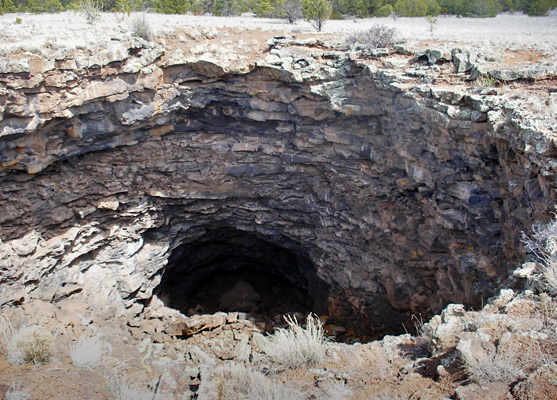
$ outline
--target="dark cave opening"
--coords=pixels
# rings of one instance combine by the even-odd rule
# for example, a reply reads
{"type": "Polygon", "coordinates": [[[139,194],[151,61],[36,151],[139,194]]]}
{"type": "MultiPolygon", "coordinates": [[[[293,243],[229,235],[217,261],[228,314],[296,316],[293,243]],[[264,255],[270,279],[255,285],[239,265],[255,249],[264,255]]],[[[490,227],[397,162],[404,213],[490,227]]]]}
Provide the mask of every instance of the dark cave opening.
{"type": "Polygon", "coordinates": [[[232,228],[209,229],[202,237],[177,247],[171,255],[155,294],[162,299],[166,306],[176,309],[188,316],[196,314],[211,314],[218,311],[231,312],[235,311],[247,313],[256,318],[276,320],[281,316],[290,313],[326,315],[328,311],[329,286],[317,274],[316,267],[295,243],[283,237],[274,237],[272,243],[260,235],[232,228]]]}

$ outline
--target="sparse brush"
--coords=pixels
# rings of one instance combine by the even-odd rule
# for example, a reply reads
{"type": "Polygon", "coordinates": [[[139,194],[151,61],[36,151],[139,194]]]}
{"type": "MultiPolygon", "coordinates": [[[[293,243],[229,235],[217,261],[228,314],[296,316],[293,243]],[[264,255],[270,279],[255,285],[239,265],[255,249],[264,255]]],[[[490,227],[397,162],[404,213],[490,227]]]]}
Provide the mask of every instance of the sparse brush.
{"type": "Polygon", "coordinates": [[[94,336],[81,336],[76,344],[70,347],[70,353],[73,364],[79,368],[86,369],[91,369],[97,367],[105,358],[110,356],[111,352],[111,348],[110,344],[103,340],[98,334],[94,336]]]}
{"type": "Polygon", "coordinates": [[[2,349],[3,354],[5,354],[7,361],[12,364],[16,364],[23,363],[23,357],[18,349],[14,339],[16,332],[10,320],[4,315],[0,315],[0,345],[2,349]]]}
{"type": "Polygon", "coordinates": [[[0,318],[0,344],[8,362],[15,365],[22,364],[26,362],[43,363],[48,361],[52,355],[52,349],[54,342],[54,338],[50,332],[45,328],[39,325],[23,326],[16,331],[8,318],[3,315],[0,318]]]}
{"type": "Polygon", "coordinates": [[[278,328],[273,335],[268,336],[264,349],[264,351],[270,358],[275,363],[283,367],[293,369],[304,366],[316,365],[324,360],[328,342],[321,322],[317,316],[309,315],[306,320],[306,328],[301,327],[295,317],[287,316],[285,319],[288,325],[288,329],[278,328]]]}
{"type": "Polygon", "coordinates": [[[374,397],[373,400],[409,400],[411,399],[411,395],[409,394],[390,394],[388,395],[382,395],[378,397],[374,397]]]}
{"type": "Polygon", "coordinates": [[[266,376],[243,365],[232,363],[211,368],[207,366],[202,369],[201,384],[197,393],[199,399],[213,400],[222,399],[231,400],[298,400],[306,397],[300,391],[287,383],[283,383],[270,377],[266,376]]]}
{"type": "Polygon", "coordinates": [[[16,384],[14,380],[12,378],[12,382],[9,388],[4,397],[4,400],[26,400],[30,399],[30,395],[26,390],[22,389],[20,384],[16,384]]]}
{"type": "Polygon", "coordinates": [[[337,381],[330,381],[330,380],[322,384],[319,384],[319,388],[322,393],[318,398],[328,399],[329,400],[346,400],[351,398],[352,391],[345,383],[337,381]]]}
{"type": "Polygon", "coordinates": [[[553,260],[545,266],[543,273],[544,278],[546,287],[553,295],[557,294],[557,260],[553,260]]]}
{"type": "Polygon", "coordinates": [[[153,39],[154,35],[151,27],[147,20],[146,16],[143,12],[142,14],[134,18],[131,22],[131,28],[133,36],[142,38],[143,39],[149,41],[153,39]]]}
{"type": "Polygon", "coordinates": [[[302,9],[303,9],[302,0],[284,0],[281,7],[289,23],[292,24],[297,20],[302,18],[303,14],[302,9]]]}
{"type": "Polygon", "coordinates": [[[478,86],[487,87],[495,87],[499,85],[499,81],[495,78],[487,74],[483,74],[478,77],[476,81],[478,86]]]}
{"type": "Polygon", "coordinates": [[[88,24],[92,24],[100,19],[102,7],[102,2],[98,0],[80,0],[78,8],[85,18],[88,24]]]}
{"type": "Polygon", "coordinates": [[[542,271],[541,282],[544,289],[553,296],[557,295],[557,219],[555,219],[548,224],[538,224],[533,226],[533,233],[530,238],[522,231],[522,241],[525,245],[538,259],[542,266],[542,271]]]}
{"type": "Polygon", "coordinates": [[[113,373],[108,377],[106,387],[115,398],[119,400],[152,400],[156,398],[156,389],[144,388],[132,383],[129,377],[123,371],[113,371],[113,373]]]}
{"type": "Polygon", "coordinates": [[[53,346],[54,342],[54,338],[50,331],[39,325],[32,325],[20,329],[14,337],[15,343],[25,362],[44,363],[49,361],[52,355],[53,346]]]}
{"type": "Polygon", "coordinates": [[[498,350],[495,356],[471,362],[467,362],[465,366],[470,380],[477,383],[482,384],[493,382],[500,382],[509,384],[525,378],[526,374],[522,366],[517,354],[509,352],[502,352],[498,350]]]}
{"type": "Polygon", "coordinates": [[[438,21],[438,20],[437,16],[431,15],[427,15],[426,18],[426,20],[428,24],[428,28],[430,32],[433,32],[438,21]]]}
{"type": "Polygon", "coordinates": [[[540,311],[538,317],[541,321],[542,325],[541,330],[548,335],[549,339],[553,341],[557,341],[557,299],[551,297],[546,295],[540,295],[541,310],[540,311]]]}
{"type": "Polygon", "coordinates": [[[346,44],[350,46],[354,45],[369,48],[385,48],[393,45],[395,36],[397,32],[395,28],[390,28],[384,25],[375,24],[369,30],[349,36],[346,40],[346,44]]]}
{"type": "Polygon", "coordinates": [[[412,316],[412,320],[416,331],[416,344],[420,353],[424,352],[425,353],[430,354],[432,349],[433,343],[433,331],[429,324],[424,323],[420,313],[419,317],[415,315],[412,316]]]}
{"type": "Polygon", "coordinates": [[[525,377],[525,373],[514,355],[497,352],[495,356],[491,358],[487,358],[480,361],[468,362],[465,367],[469,375],[470,380],[480,384],[492,382],[500,382],[509,384],[525,377]]]}

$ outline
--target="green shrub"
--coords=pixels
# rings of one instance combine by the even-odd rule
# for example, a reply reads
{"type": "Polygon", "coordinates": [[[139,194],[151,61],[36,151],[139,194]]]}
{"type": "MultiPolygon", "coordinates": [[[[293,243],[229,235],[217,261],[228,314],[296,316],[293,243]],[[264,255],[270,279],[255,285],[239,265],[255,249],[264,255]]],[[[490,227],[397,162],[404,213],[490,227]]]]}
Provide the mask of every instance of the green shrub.
{"type": "Polygon", "coordinates": [[[189,9],[189,2],[181,0],[159,0],[156,4],[156,12],[164,14],[185,14],[189,9]]]}
{"type": "Polygon", "coordinates": [[[528,10],[528,15],[531,16],[545,16],[551,8],[551,4],[549,0],[537,0],[532,4],[528,10]]]}
{"type": "Polygon", "coordinates": [[[485,74],[481,75],[477,78],[477,83],[479,86],[486,87],[496,87],[499,83],[499,81],[495,78],[489,75],[485,74]]]}
{"type": "Polygon", "coordinates": [[[402,17],[422,17],[427,15],[428,6],[425,1],[421,0],[397,0],[394,5],[394,11],[397,16],[402,17]]]}
{"type": "Polygon", "coordinates": [[[338,6],[339,13],[349,16],[357,17],[361,18],[370,15],[370,11],[374,11],[374,0],[337,0],[335,3],[335,10],[338,6]]]}
{"type": "Polygon", "coordinates": [[[437,0],[424,0],[426,4],[427,8],[426,15],[432,16],[436,16],[440,14],[441,10],[440,6],[439,5],[436,1],[437,0]]]}
{"type": "Polygon", "coordinates": [[[438,3],[434,0],[397,0],[394,4],[394,11],[397,16],[408,17],[423,17],[427,15],[431,15],[436,16],[441,12],[441,8],[438,3]]]}
{"type": "Polygon", "coordinates": [[[6,13],[11,13],[16,12],[16,8],[12,0],[0,0],[0,15],[6,13]]]}
{"type": "Polygon", "coordinates": [[[252,8],[257,17],[271,17],[275,10],[274,9],[273,5],[270,0],[260,0],[258,1],[253,3],[252,8]]]}
{"type": "Polygon", "coordinates": [[[322,31],[321,30],[326,20],[330,17],[332,9],[330,3],[326,0],[304,0],[303,5],[303,14],[305,19],[311,22],[318,31],[322,31]]]}
{"type": "Polygon", "coordinates": [[[514,11],[514,7],[513,0],[500,0],[501,8],[501,10],[504,12],[508,12],[506,11],[512,12],[514,11]]]}
{"type": "Polygon", "coordinates": [[[332,11],[329,19],[334,20],[342,20],[343,18],[342,14],[338,10],[334,9],[332,11]]]}
{"type": "Polygon", "coordinates": [[[462,10],[462,15],[468,17],[484,18],[489,17],[495,17],[501,10],[501,6],[498,0],[469,0],[463,5],[462,10]]]}
{"type": "Polygon", "coordinates": [[[26,10],[32,13],[53,13],[62,11],[63,8],[59,0],[29,0],[27,6],[26,10]]]}
{"type": "Polygon", "coordinates": [[[202,15],[204,12],[204,3],[201,1],[203,0],[196,0],[192,1],[189,11],[193,14],[196,15],[202,15]]]}
{"type": "Polygon", "coordinates": [[[392,6],[390,4],[386,4],[376,10],[377,11],[373,14],[377,17],[386,17],[390,16],[393,12],[394,11],[392,6]]]}

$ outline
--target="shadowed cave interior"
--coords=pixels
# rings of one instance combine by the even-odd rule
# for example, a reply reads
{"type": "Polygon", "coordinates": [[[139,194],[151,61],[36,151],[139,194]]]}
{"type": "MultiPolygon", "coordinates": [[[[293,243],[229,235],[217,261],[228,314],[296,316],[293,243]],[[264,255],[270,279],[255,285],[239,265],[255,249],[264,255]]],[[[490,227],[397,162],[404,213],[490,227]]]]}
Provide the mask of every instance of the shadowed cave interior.
{"type": "Polygon", "coordinates": [[[178,310],[188,316],[199,314],[211,314],[219,311],[228,312],[245,312],[256,318],[269,319],[279,322],[283,315],[297,312],[305,315],[312,312],[318,315],[327,315],[328,309],[329,287],[317,274],[316,267],[297,247],[295,243],[284,238],[273,238],[281,242],[282,246],[274,244],[257,234],[230,228],[208,229],[206,234],[198,239],[180,246],[173,251],[155,294],[162,299],[165,305],[178,310]]]}

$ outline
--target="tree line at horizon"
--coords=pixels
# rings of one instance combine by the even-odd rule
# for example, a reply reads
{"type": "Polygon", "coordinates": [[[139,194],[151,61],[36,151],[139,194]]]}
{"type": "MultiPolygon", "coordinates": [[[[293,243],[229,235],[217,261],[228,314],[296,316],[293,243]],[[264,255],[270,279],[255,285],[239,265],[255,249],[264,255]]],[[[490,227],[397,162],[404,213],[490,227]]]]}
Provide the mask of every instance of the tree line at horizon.
{"type": "MultiPolygon", "coordinates": [[[[394,17],[418,17],[444,15],[454,15],[466,17],[493,17],[502,12],[520,12],[533,16],[544,16],[550,9],[557,8],[557,0],[99,0],[97,4],[102,11],[130,12],[135,11],[148,11],[167,14],[185,14],[225,16],[240,15],[246,13],[252,13],[259,17],[286,18],[291,22],[317,10],[324,9],[326,18],[339,19],[350,17],[356,18],[393,16],[394,17]]],[[[48,13],[79,9],[81,0],[0,0],[0,14],[15,12],[48,13]]]]}

